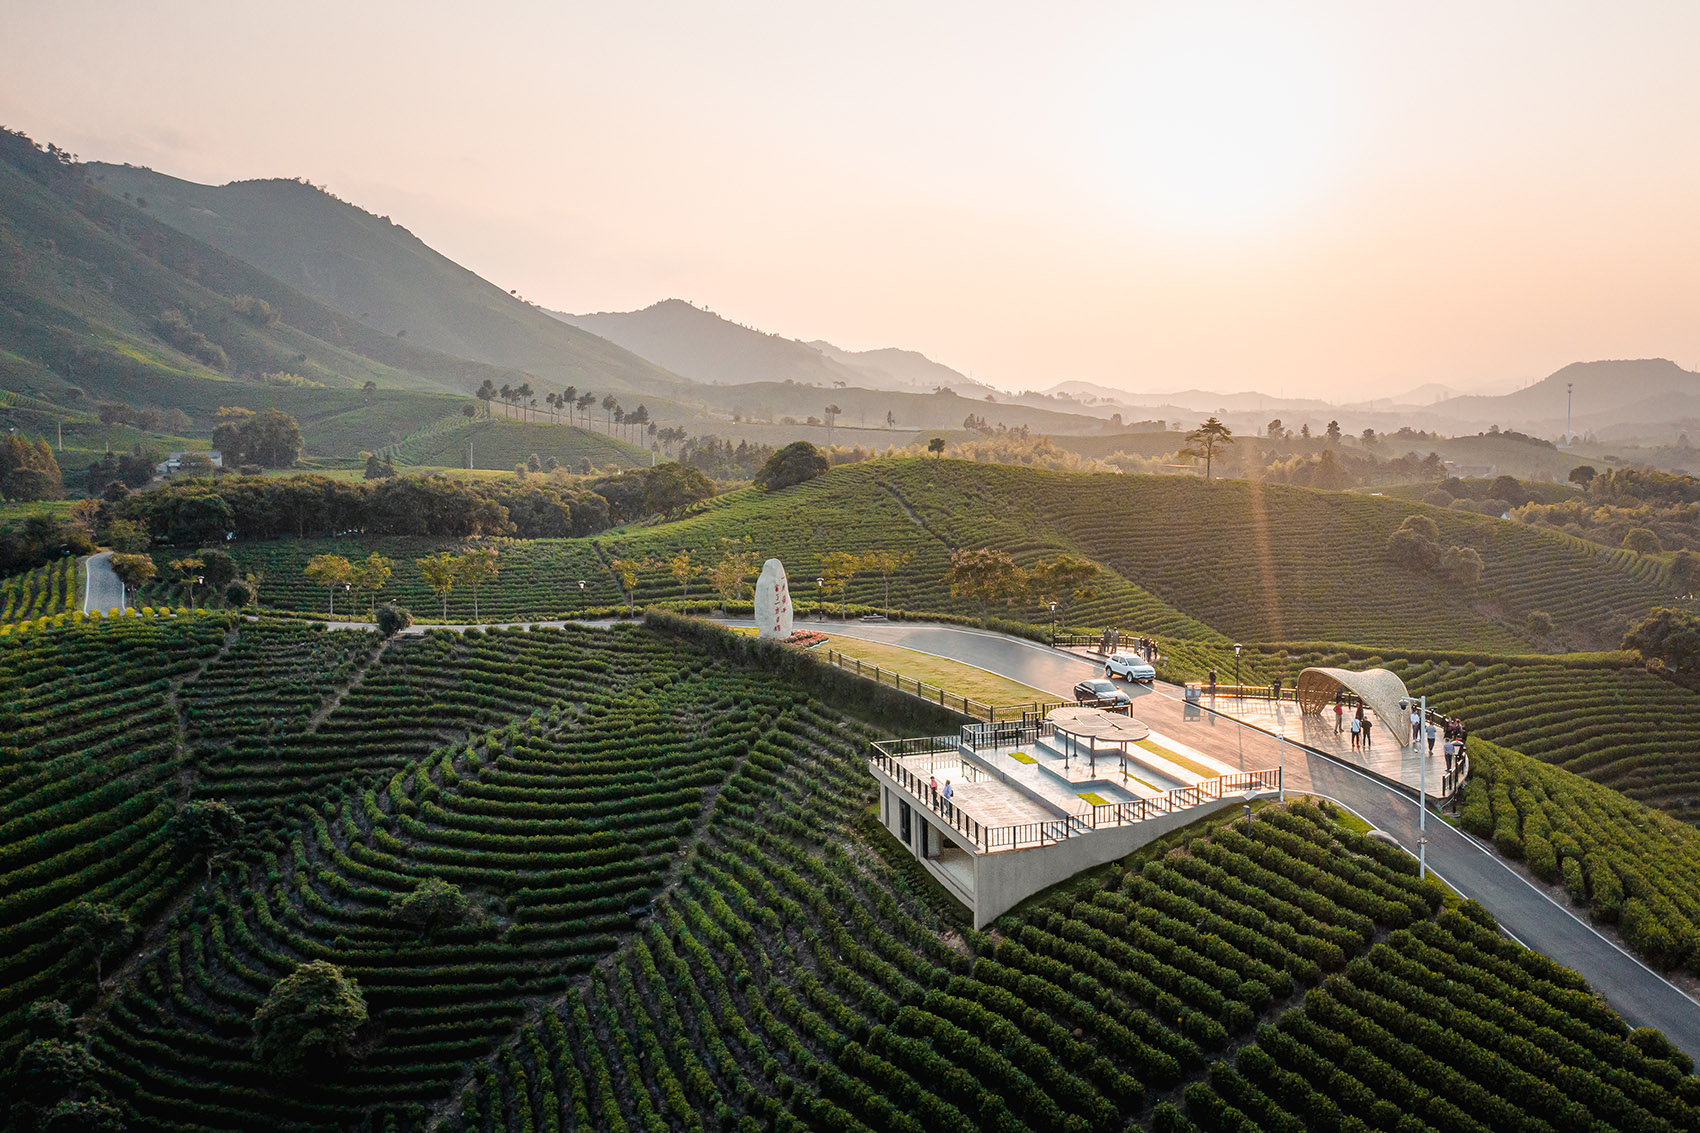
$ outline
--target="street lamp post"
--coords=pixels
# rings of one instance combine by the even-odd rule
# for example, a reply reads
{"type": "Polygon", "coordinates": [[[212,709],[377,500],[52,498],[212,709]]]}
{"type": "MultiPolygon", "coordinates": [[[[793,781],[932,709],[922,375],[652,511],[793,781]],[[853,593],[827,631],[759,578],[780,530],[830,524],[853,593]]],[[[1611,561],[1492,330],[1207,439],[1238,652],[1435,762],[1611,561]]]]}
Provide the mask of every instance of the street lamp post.
{"type": "Polygon", "coordinates": [[[1419,762],[1419,837],[1418,842],[1419,876],[1426,879],[1426,816],[1428,808],[1428,798],[1426,785],[1427,769],[1427,758],[1424,749],[1424,738],[1427,726],[1426,694],[1420,698],[1420,725],[1412,731],[1411,747],[1419,762]]]}
{"type": "Polygon", "coordinates": [[[1053,649],[1056,647],[1057,636],[1056,635],[1056,619],[1058,607],[1056,602],[1051,602],[1049,606],[1051,618],[1051,629],[1050,642],[1053,649]]]}
{"type": "Polygon", "coordinates": [[[1256,791],[1247,790],[1242,797],[1245,815],[1245,829],[1248,834],[1252,815],[1252,803],[1256,796],[1256,791]]]}
{"type": "Polygon", "coordinates": [[[1240,673],[1240,659],[1243,647],[1241,643],[1235,642],[1233,646],[1233,650],[1235,658],[1235,675],[1236,697],[1240,697],[1242,688],[1240,673]]]}
{"type": "Polygon", "coordinates": [[[824,602],[824,577],[817,577],[817,619],[823,622],[825,621],[824,602]]]}

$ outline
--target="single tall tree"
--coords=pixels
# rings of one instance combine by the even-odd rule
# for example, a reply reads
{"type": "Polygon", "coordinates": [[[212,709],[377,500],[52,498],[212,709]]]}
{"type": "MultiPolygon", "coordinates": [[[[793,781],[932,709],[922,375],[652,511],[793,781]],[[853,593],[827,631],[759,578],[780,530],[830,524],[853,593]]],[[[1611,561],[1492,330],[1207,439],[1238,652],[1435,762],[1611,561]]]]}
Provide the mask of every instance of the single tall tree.
{"type": "Polygon", "coordinates": [[[128,916],[118,907],[104,903],[82,901],[72,906],[69,916],[69,931],[74,940],[93,949],[98,984],[103,982],[103,962],[109,953],[126,945],[132,936],[133,926],[128,916]]]}
{"type": "Polygon", "coordinates": [[[151,557],[144,554],[113,554],[109,560],[109,564],[124,588],[124,603],[127,608],[130,604],[132,592],[154,578],[158,571],[151,557]]]}
{"type": "Polygon", "coordinates": [[[171,560],[168,565],[176,577],[185,587],[188,595],[190,608],[195,609],[195,588],[203,579],[202,570],[204,563],[202,559],[197,557],[186,557],[186,558],[171,560]]]}
{"type": "Polygon", "coordinates": [[[429,587],[439,596],[441,603],[441,616],[445,621],[447,616],[446,606],[449,595],[452,591],[459,576],[459,558],[449,552],[440,552],[415,560],[429,587]]]}
{"type": "Polygon", "coordinates": [[[495,580],[499,571],[497,551],[493,548],[484,548],[461,555],[457,568],[457,580],[472,587],[475,608],[474,621],[480,621],[479,608],[479,588],[481,584],[495,580]]]}
{"type": "Polygon", "coordinates": [[[628,613],[633,609],[635,585],[641,571],[651,568],[656,564],[648,558],[622,558],[611,559],[609,565],[626,599],[628,613]]]}
{"type": "Polygon", "coordinates": [[[1013,560],[1007,552],[990,548],[972,549],[960,548],[952,551],[949,579],[952,596],[969,598],[979,603],[983,622],[989,615],[989,607],[993,602],[1009,603],[1022,593],[1028,585],[1028,576],[1013,560]]]}
{"type": "Polygon", "coordinates": [[[720,557],[707,572],[708,579],[723,603],[728,604],[740,600],[745,579],[756,571],[756,556],[748,536],[737,539],[723,538],[719,541],[720,557]]]}
{"type": "Polygon", "coordinates": [[[193,800],[182,808],[167,825],[178,847],[188,855],[203,858],[209,880],[215,864],[231,851],[240,839],[245,827],[244,819],[231,807],[221,800],[193,800]]]}
{"type": "Polygon", "coordinates": [[[329,603],[330,615],[334,618],[334,594],[337,586],[352,586],[355,576],[353,566],[346,557],[321,553],[310,558],[303,572],[312,581],[327,588],[330,598],[329,603]]]}
{"type": "Polygon", "coordinates": [[[863,553],[862,560],[865,568],[881,575],[883,584],[885,613],[889,616],[891,609],[889,590],[889,585],[892,574],[913,560],[913,552],[899,552],[887,549],[881,549],[863,553]]]}
{"type": "Polygon", "coordinates": [[[377,593],[386,585],[393,572],[392,561],[374,552],[363,561],[353,564],[353,587],[358,592],[366,592],[370,597],[370,608],[375,618],[377,593]]]}
{"type": "Polygon", "coordinates": [[[946,440],[942,437],[934,437],[929,440],[927,448],[929,452],[935,454],[935,460],[941,460],[946,448],[946,440]]]}
{"type": "Polygon", "coordinates": [[[1181,452],[1195,459],[1202,458],[1206,460],[1207,481],[1211,478],[1211,472],[1214,456],[1219,449],[1233,443],[1232,430],[1212,415],[1197,429],[1188,435],[1188,446],[1181,452]]]}
{"type": "Polygon", "coordinates": [[[699,568],[692,562],[690,549],[682,549],[667,560],[668,573],[682,586],[682,600],[688,601],[688,589],[690,580],[699,572],[699,568]]]}
{"type": "Polygon", "coordinates": [[[319,960],[304,963],[274,985],[253,1017],[256,1060],[280,1078],[291,1077],[303,1070],[332,1073],[352,1057],[355,1034],[369,1016],[360,986],[335,965],[319,960]]]}
{"type": "Polygon", "coordinates": [[[837,417],[843,410],[836,404],[830,404],[825,407],[824,412],[827,434],[827,453],[830,461],[831,438],[833,426],[837,417]]]}

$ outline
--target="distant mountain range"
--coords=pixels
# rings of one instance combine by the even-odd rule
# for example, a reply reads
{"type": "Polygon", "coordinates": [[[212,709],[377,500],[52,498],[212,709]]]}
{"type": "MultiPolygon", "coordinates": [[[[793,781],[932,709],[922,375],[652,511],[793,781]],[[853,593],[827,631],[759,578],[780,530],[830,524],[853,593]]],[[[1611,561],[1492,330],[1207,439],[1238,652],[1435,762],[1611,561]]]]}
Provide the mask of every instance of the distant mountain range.
{"type": "MultiPolygon", "coordinates": [[[[1573,386],[1568,428],[1616,440],[1700,434],[1700,375],[1662,359],[1576,363],[1514,393],[1465,396],[1436,383],[1347,405],[1247,391],[1121,389],[1077,379],[1007,395],[914,351],[892,348],[861,351],[759,331],[674,298],[632,312],[558,314],[519,299],[431,249],[406,229],[298,180],[265,180],[208,187],[128,165],[63,166],[16,134],[3,134],[0,167],[0,337],[0,387],[31,397],[117,397],[159,407],[244,403],[231,385],[197,394],[170,382],[256,382],[282,371],[328,386],[470,394],[480,382],[531,382],[538,394],[568,385],[647,402],[651,411],[699,432],[777,440],[783,433],[810,436],[808,418],[835,416],[838,429],[868,429],[867,443],[885,444],[918,430],[958,430],[975,420],[1057,434],[1137,433],[1149,421],[1189,427],[1207,414],[1220,414],[1240,433],[1256,433],[1278,416],[1289,429],[1336,419],[1349,431],[1415,429],[1473,434],[1494,425],[1553,439],[1567,429],[1566,386],[1573,386]],[[161,327],[171,310],[227,359],[215,365],[161,327]],[[235,304],[244,295],[265,299],[279,318],[257,322],[240,317],[235,304]]],[[[409,420],[443,412],[441,405],[408,409],[409,420]]]]}
{"type": "Polygon", "coordinates": [[[549,312],[562,321],[593,333],[669,370],[699,382],[727,385],[768,382],[926,392],[944,388],[968,397],[982,397],[992,389],[916,352],[891,347],[859,352],[843,350],[823,340],[805,342],[750,328],[678,299],[667,299],[637,311],[584,314],[549,312]]]}

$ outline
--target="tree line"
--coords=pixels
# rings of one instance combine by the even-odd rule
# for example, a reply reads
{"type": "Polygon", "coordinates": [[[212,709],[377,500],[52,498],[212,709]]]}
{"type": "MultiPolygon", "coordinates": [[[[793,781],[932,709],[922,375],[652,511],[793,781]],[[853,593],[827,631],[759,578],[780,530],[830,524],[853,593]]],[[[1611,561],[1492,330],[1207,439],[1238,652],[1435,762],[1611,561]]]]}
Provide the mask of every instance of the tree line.
{"type": "Polygon", "coordinates": [[[442,476],[388,478],[353,484],[311,474],[274,479],[238,475],[180,481],[103,502],[98,521],[103,529],[115,522],[133,523],[153,541],[175,545],[225,542],[227,538],[320,537],[351,533],[459,538],[493,534],[532,538],[584,536],[642,516],[674,514],[713,496],[713,485],[697,470],[671,464],[580,482],[505,479],[471,483],[442,476]]]}

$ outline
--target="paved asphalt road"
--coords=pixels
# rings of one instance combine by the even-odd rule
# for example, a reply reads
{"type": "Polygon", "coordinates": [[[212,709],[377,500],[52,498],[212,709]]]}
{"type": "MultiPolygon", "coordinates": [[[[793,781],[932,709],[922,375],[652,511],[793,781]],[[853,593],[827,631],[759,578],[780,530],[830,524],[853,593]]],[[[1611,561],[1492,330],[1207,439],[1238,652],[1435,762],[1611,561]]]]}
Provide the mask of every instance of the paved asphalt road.
{"type": "Polygon", "coordinates": [[[85,614],[95,610],[104,611],[125,606],[123,587],[110,565],[111,552],[102,552],[88,557],[85,561],[85,598],[82,610],[85,614]]]}
{"type": "MultiPolygon", "coordinates": [[[[1656,1027],[1692,1056],[1700,1057],[1700,1005],[1530,884],[1470,837],[1430,815],[1427,827],[1429,867],[1457,891],[1487,906],[1507,932],[1525,945],[1577,970],[1632,1024],[1656,1027]]],[[[1289,791],[1313,793],[1335,799],[1416,853],[1419,816],[1414,790],[1408,797],[1351,768],[1259,730],[1184,702],[1180,688],[1160,683],[1147,690],[1132,685],[1135,714],[1157,731],[1246,770],[1275,767],[1285,747],[1286,780],[1289,791]]],[[[1078,679],[1103,672],[1096,662],[1028,642],[961,627],[903,624],[853,624],[825,627],[835,634],[891,643],[971,664],[1067,698],[1078,679]]]]}

